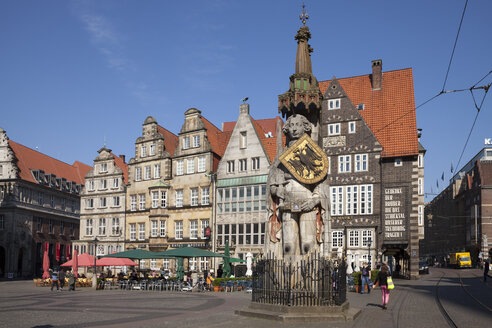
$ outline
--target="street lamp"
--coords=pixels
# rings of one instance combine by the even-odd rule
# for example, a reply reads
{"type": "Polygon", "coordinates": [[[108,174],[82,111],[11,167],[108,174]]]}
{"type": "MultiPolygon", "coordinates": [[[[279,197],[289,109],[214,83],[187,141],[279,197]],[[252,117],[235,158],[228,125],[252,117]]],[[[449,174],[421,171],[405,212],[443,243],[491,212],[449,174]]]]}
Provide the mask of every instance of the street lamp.
{"type": "Polygon", "coordinates": [[[368,240],[368,265],[370,269],[371,267],[371,256],[370,252],[372,241],[371,237],[369,237],[368,240]]]}
{"type": "Polygon", "coordinates": [[[97,244],[99,240],[95,236],[94,243],[94,265],[93,282],[93,288],[96,289],[97,289],[97,278],[96,269],[97,251],[97,244]]]}

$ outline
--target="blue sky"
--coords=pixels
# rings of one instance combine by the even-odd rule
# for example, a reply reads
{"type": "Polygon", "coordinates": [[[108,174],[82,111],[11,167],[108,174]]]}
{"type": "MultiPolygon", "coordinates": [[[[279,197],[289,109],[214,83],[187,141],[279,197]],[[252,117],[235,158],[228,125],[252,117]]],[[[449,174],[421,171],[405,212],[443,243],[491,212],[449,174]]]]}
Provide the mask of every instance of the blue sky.
{"type": "MultiPolygon", "coordinates": [[[[181,129],[186,108],[195,107],[208,119],[220,128],[223,121],[236,121],[241,98],[248,96],[253,118],[269,118],[277,115],[277,96],[287,90],[289,76],[293,73],[296,48],[294,36],[299,26],[300,1],[163,1],[148,0],[62,1],[20,1],[0,1],[0,42],[1,46],[0,77],[0,125],[11,139],[69,163],[79,160],[90,165],[105,141],[114,153],[133,157],[134,142],[141,133],[141,125],[148,115],[153,115],[160,124],[176,134],[181,129]]],[[[382,58],[384,71],[413,67],[416,105],[420,104],[441,91],[465,1],[452,0],[426,1],[321,1],[305,1],[310,18],[313,71],[319,80],[369,74],[371,60],[382,58]]],[[[472,97],[468,91],[443,95],[417,110],[417,124],[423,131],[421,142],[428,150],[425,161],[426,192],[437,191],[436,180],[442,190],[441,173],[449,180],[451,163],[456,166],[476,113],[472,97]]],[[[492,45],[490,41],[492,2],[487,0],[470,0],[467,9],[445,90],[469,88],[492,69],[492,45]]],[[[485,138],[492,138],[492,100],[487,97],[460,164],[460,168],[483,147],[485,138]]],[[[492,82],[491,74],[480,85],[492,82]]],[[[481,99],[483,92],[476,92],[477,99],[481,99]]]]}

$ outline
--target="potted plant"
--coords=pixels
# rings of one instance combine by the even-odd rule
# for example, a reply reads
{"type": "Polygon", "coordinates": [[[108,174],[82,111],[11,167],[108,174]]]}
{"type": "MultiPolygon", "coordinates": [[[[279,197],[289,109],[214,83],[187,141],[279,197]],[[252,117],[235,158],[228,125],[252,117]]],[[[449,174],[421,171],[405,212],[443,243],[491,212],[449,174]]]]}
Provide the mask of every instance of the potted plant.
{"type": "Polygon", "coordinates": [[[215,292],[219,292],[221,290],[221,286],[220,286],[222,279],[223,278],[216,278],[212,283],[214,291],[215,292]]]}
{"type": "Polygon", "coordinates": [[[353,278],[354,284],[356,291],[356,293],[358,293],[360,292],[361,282],[361,272],[355,272],[352,274],[353,278]]]}

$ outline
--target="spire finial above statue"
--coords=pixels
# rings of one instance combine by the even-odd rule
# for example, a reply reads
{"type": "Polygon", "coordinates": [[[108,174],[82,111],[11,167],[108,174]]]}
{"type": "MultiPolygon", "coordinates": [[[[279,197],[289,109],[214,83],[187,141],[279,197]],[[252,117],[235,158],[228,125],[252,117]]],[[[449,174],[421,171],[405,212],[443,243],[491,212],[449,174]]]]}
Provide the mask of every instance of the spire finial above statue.
{"type": "Polygon", "coordinates": [[[300,19],[302,22],[304,26],[306,24],[306,20],[310,19],[309,18],[309,16],[306,12],[305,8],[305,4],[303,2],[302,9],[303,7],[300,17],[300,19]]]}

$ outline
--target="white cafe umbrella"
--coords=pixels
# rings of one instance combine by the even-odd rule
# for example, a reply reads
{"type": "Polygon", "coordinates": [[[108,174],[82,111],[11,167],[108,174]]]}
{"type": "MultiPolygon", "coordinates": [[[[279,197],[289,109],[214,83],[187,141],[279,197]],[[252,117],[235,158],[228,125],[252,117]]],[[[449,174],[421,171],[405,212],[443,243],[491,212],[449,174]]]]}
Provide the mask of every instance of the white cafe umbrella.
{"type": "Polygon", "coordinates": [[[360,255],[358,251],[356,252],[355,253],[355,269],[354,267],[355,272],[359,272],[360,270],[360,264],[359,259],[360,255]]]}
{"type": "Polygon", "coordinates": [[[246,263],[247,267],[246,276],[250,277],[251,275],[252,277],[252,257],[253,257],[251,253],[249,251],[246,255],[246,263]]]}
{"type": "Polygon", "coordinates": [[[349,276],[350,275],[354,272],[353,271],[352,267],[353,257],[350,251],[348,251],[347,254],[347,268],[346,272],[349,276]]]}
{"type": "Polygon", "coordinates": [[[340,259],[342,259],[343,254],[343,250],[342,247],[339,247],[337,250],[337,257],[340,259]]]}

